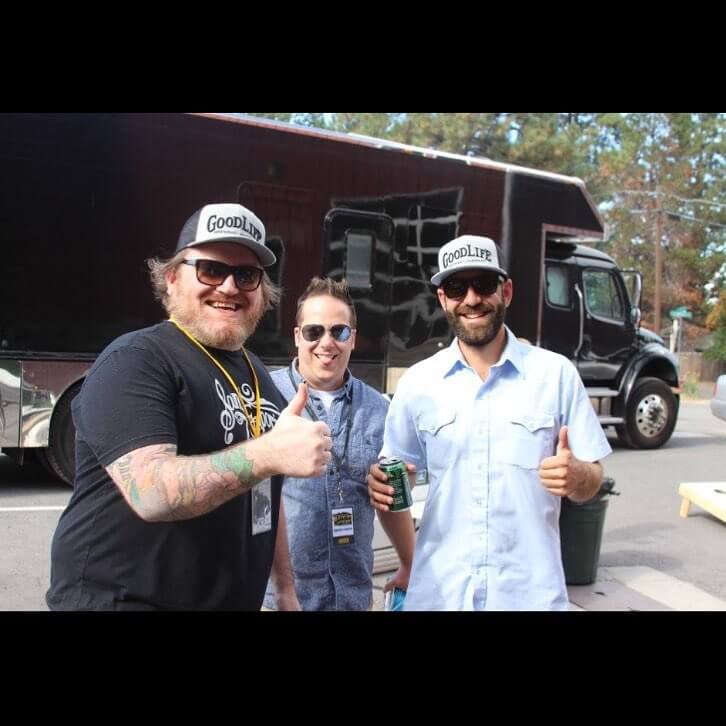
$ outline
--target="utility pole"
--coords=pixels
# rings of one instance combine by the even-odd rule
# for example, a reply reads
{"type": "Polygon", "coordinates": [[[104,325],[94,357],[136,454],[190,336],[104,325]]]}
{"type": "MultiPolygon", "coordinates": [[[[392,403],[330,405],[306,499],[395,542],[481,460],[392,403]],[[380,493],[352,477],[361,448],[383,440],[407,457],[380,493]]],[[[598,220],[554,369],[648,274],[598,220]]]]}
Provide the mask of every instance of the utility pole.
{"type": "Polygon", "coordinates": [[[655,278],[654,301],[654,325],[656,334],[660,335],[661,325],[661,299],[662,267],[662,212],[660,204],[660,186],[656,185],[655,232],[655,278]]]}

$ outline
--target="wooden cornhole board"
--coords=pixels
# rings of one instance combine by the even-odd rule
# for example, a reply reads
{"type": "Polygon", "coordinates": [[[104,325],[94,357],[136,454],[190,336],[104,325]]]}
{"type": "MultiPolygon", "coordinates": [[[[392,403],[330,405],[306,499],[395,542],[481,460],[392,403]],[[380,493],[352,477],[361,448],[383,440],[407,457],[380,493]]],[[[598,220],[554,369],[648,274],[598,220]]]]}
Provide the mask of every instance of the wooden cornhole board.
{"type": "Polygon", "coordinates": [[[726,482],[686,482],[679,485],[679,493],[682,498],[680,513],[680,517],[688,517],[690,503],[695,504],[726,523],[726,482]]]}

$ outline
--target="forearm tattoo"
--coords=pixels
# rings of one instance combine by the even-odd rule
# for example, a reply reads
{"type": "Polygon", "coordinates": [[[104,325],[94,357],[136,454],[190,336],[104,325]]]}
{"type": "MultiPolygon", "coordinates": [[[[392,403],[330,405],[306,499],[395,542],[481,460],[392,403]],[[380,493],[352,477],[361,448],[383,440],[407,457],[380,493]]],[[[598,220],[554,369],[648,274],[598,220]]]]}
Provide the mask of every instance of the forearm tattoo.
{"type": "Polygon", "coordinates": [[[251,460],[247,458],[246,453],[243,447],[232,447],[210,455],[211,464],[215,471],[223,475],[229,472],[235,472],[240,482],[244,484],[257,483],[253,481],[253,464],[251,460]]]}
{"type": "Polygon", "coordinates": [[[244,446],[235,446],[210,455],[196,456],[177,456],[175,445],[154,445],[140,448],[121,457],[111,464],[107,470],[132,508],[143,518],[150,521],[169,521],[192,518],[207,513],[237,495],[249,489],[260,480],[253,475],[253,462],[247,457],[244,446]]]}

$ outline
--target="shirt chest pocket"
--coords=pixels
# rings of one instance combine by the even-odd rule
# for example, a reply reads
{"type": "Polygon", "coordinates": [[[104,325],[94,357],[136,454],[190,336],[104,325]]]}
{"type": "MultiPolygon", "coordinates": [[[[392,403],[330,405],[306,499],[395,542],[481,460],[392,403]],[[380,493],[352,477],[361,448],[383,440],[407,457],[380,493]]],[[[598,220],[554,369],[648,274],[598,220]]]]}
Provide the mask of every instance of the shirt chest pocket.
{"type": "Polygon", "coordinates": [[[422,414],[418,421],[419,436],[426,452],[427,466],[430,471],[435,471],[439,469],[446,469],[453,460],[457,453],[455,432],[456,426],[456,411],[452,409],[440,408],[436,411],[422,414]]]}
{"type": "Polygon", "coordinates": [[[546,413],[514,413],[509,416],[509,421],[501,432],[500,457],[504,463],[528,469],[538,469],[542,459],[554,455],[554,445],[555,423],[553,415],[546,413]]]}
{"type": "Polygon", "coordinates": [[[382,434],[375,434],[368,432],[355,437],[353,441],[348,448],[348,468],[353,480],[366,486],[366,496],[367,494],[367,488],[366,479],[370,465],[377,461],[378,454],[382,446],[382,434]]]}

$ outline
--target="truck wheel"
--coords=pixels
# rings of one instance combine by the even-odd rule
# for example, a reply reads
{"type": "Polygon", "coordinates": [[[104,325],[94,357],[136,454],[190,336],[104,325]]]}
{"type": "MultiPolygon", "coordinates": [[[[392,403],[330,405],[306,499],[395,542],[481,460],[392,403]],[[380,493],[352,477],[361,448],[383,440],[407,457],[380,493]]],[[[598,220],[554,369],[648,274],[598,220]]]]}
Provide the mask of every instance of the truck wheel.
{"type": "Polygon", "coordinates": [[[73,486],[75,470],[75,430],[71,413],[71,403],[80,390],[82,383],[80,382],[70,387],[64,394],[54,409],[49,432],[49,444],[47,448],[37,449],[38,458],[49,473],[56,476],[69,486],[73,486]]]}
{"type": "Polygon", "coordinates": [[[616,427],[616,431],[621,442],[630,448],[645,449],[658,448],[668,441],[675,426],[678,406],[676,397],[664,381],[651,377],[644,377],[636,382],[627,403],[625,413],[625,424],[616,427]]]}

